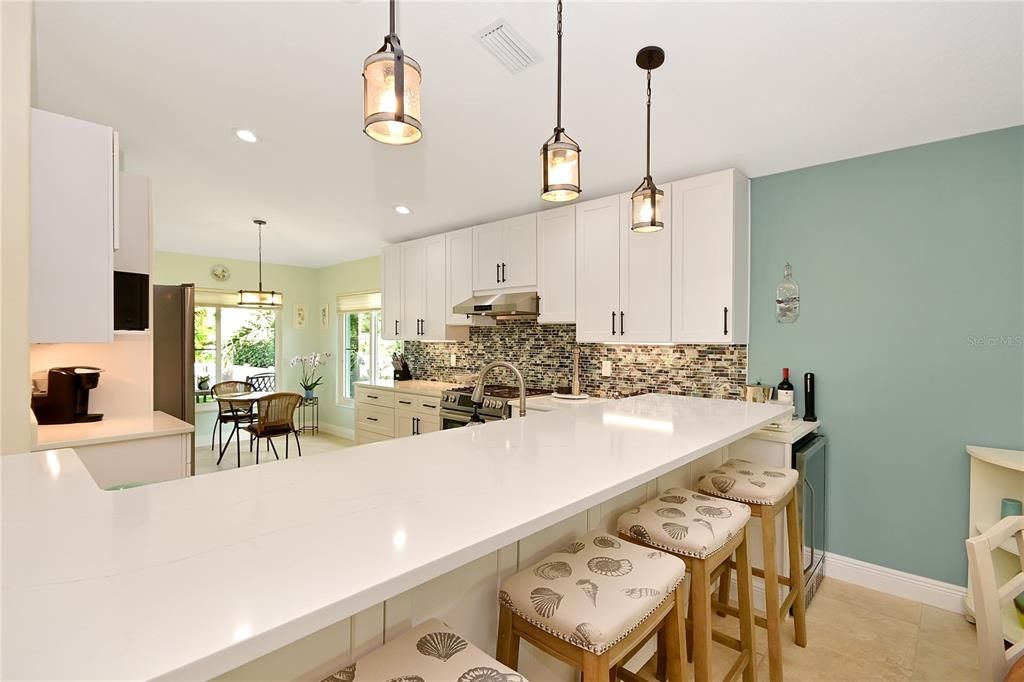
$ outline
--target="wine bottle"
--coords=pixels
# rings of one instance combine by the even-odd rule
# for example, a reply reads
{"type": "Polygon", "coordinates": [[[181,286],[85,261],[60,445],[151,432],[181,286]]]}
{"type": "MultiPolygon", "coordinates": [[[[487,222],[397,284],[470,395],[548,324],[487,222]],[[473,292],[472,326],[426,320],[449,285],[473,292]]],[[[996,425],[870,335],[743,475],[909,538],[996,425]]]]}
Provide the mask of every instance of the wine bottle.
{"type": "Polygon", "coordinates": [[[789,379],[789,368],[782,368],[783,376],[782,380],[777,387],[777,400],[782,403],[793,405],[794,403],[794,388],[789,379]]]}

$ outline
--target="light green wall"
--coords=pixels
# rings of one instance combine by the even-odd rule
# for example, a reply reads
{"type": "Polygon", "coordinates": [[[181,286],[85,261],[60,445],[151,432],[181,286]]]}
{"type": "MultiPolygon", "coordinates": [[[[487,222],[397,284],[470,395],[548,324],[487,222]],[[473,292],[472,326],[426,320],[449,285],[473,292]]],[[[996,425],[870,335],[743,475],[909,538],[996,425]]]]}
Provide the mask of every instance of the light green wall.
{"type": "Polygon", "coordinates": [[[749,379],[777,384],[782,366],[791,367],[796,385],[807,370],[817,373],[817,411],[829,440],[829,545],[834,553],[960,585],[966,582],[964,539],[968,534],[969,466],[966,443],[1024,449],[1024,286],[1024,198],[1024,128],[1018,127],[753,179],[749,379]],[[801,316],[794,325],[781,325],[774,320],[774,291],[788,260],[801,289],[801,316]]]}
{"type": "MultiPolygon", "coordinates": [[[[338,295],[379,289],[379,259],[375,257],[318,269],[263,263],[263,280],[265,288],[283,292],[285,305],[280,317],[282,353],[282,389],[299,391],[299,369],[288,367],[288,361],[296,355],[318,352],[331,352],[334,356],[325,369],[325,382],[317,390],[321,405],[320,420],[323,425],[352,429],[354,421],[352,410],[336,404],[337,332],[336,299],[338,295]],[[309,315],[305,328],[296,328],[293,321],[294,304],[305,304],[309,315]],[[329,330],[321,330],[318,313],[321,304],[327,304],[331,310],[329,330]]],[[[157,251],[154,284],[177,284],[191,282],[198,287],[236,291],[240,288],[255,288],[258,280],[257,262],[157,251]],[[223,284],[212,279],[210,269],[213,264],[223,264],[231,270],[231,279],[223,284]]]]}
{"type": "Polygon", "coordinates": [[[321,419],[346,429],[354,429],[354,408],[350,405],[339,405],[337,399],[337,384],[336,379],[340,349],[338,341],[338,327],[339,319],[336,313],[336,300],[338,295],[380,290],[380,260],[377,256],[324,268],[317,271],[317,284],[323,302],[331,305],[330,330],[326,332],[321,332],[321,348],[335,354],[335,360],[332,364],[332,371],[319,391],[321,398],[321,419]]]}

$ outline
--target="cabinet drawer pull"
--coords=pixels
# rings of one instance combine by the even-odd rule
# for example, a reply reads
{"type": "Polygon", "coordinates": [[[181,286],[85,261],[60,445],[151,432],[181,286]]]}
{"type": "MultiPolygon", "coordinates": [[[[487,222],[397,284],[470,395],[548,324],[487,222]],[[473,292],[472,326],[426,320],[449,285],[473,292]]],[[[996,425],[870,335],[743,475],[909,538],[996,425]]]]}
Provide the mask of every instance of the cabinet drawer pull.
{"type": "Polygon", "coordinates": [[[372,394],[366,394],[366,397],[374,400],[379,399],[379,396],[372,394]]]}
{"type": "Polygon", "coordinates": [[[369,417],[369,416],[365,418],[368,421],[377,422],[378,420],[378,418],[374,417],[369,417]]]}
{"type": "Polygon", "coordinates": [[[399,400],[399,404],[407,405],[411,405],[411,401],[399,400]]]}
{"type": "Polygon", "coordinates": [[[437,405],[422,403],[421,402],[421,406],[425,408],[432,409],[436,409],[437,405]]]}
{"type": "Polygon", "coordinates": [[[723,335],[728,335],[728,307],[723,307],[723,335]]]}
{"type": "Polygon", "coordinates": [[[615,311],[611,311],[611,334],[616,336],[616,315],[615,311]]]}

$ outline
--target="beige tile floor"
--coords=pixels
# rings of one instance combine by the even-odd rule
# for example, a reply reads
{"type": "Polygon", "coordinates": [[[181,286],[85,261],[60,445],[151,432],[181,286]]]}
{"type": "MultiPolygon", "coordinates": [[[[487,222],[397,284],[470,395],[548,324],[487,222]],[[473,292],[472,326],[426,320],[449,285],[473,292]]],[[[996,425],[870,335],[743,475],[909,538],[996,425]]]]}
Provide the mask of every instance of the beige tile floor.
{"type": "MultiPolygon", "coordinates": [[[[220,465],[216,464],[218,453],[216,449],[211,449],[208,439],[205,444],[197,442],[195,452],[196,466],[195,475],[235,469],[237,465],[235,445],[233,440],[220,465]]],[[[302,456],[309,456],[355,445],[354,441],[341,438],[321,431],[316,435],[307,434],[301,437],[302,456]]],[[[247,434],[243,434],[241,445],[241,467],[255,465],[255,452],[249,454],[247,434]]],[[[273,452],[266,453],[266,442],[261,445],[260,463],[274,460],[273,452]]],[[[279,456],[283,459],[285,454],[283,438],[279,437],[274,440],[279,456]]],[[[289,457],[296,455],[295,442],[292,438],[289,451],[289,457]]],[[[225,427],[225,441],[228,433],[225,427]]]]}
{"type": "MultiPolygon", "coordinates": [[[[949,682],[971,682],[980,679],[977,664],[975,628],[960,615],[832,579],[827,577],[807,611],[808,645],[804,650],[792,642],[792,619],[783,634],[784,681],[791,682],[922,680],[949,682]]],[[[713,663],[715,679],[719,679],[730,666],[735,652],[715,643],[713,663]]],[[[764,630],[757,627],[758,681],[767,682],[769,674],[764,630]]],[[[737,620],[716,618],[716,627],[738,636],[737,620]]],[[[644,678],[653,679],[644,669],[644,678]]]]}

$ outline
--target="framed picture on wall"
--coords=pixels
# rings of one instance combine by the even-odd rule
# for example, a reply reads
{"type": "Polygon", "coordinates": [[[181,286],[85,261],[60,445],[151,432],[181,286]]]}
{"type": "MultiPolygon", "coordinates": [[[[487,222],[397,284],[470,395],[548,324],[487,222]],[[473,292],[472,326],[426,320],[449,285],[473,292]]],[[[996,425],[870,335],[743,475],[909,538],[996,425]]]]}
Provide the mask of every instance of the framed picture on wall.
{"type": "Polygon", "coordinates": [[[306,325],[307,309],[305,304],[295,304],[293,308],[293,323],[295,328],[304,328],[306,325]]]}
{"type": "Polygon", "coordinates": [[[328,330],[330,325],[330,313],[329,304],[323,303],[325,304],[320,304],[319,311],[320,330],[328,330]]]}

